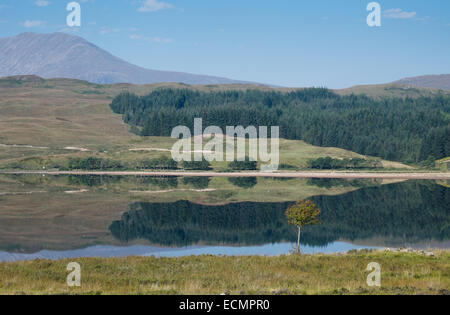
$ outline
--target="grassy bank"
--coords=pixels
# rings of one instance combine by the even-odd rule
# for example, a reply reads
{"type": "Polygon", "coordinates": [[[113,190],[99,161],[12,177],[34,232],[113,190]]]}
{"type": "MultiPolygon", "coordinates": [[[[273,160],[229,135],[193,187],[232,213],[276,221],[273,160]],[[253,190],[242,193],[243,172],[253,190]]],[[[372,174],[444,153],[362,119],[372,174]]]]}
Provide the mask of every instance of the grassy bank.
{"type": "Polygon", "coordinates": [[[211,256],[172,258],[150,258],[134,257],[119,259],[75,259],[82,267],[82,285],[79,289],[66,287],[67,265],[70,260],[54,261],[32,261],[0,264],[0,294],[219,294],[223,293],[238,294],[447,294],[450,289],[450,251],[435,252],[434,258],[414,253],[384,252],[361,252],[343,255],[295,255],[275,257],[217,257],[211,256]],[[367,286],[366,279],[369,273],[365,269],[370,262],[378,262],[381,266],[381,288],[371,288],[367,286]]]}

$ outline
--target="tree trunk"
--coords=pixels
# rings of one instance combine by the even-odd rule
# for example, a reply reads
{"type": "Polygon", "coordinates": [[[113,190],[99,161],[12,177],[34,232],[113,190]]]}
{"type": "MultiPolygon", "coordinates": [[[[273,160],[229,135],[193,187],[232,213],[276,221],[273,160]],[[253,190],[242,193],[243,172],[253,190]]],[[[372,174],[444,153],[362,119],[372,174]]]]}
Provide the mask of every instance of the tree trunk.
{"type": "Polygon", "coordinates": [[[300,248],[300,242],[301,228],[302,227],[298,226],[298,233],[297,248],[297,253],[299,254],[301,253],[300,248]]]}

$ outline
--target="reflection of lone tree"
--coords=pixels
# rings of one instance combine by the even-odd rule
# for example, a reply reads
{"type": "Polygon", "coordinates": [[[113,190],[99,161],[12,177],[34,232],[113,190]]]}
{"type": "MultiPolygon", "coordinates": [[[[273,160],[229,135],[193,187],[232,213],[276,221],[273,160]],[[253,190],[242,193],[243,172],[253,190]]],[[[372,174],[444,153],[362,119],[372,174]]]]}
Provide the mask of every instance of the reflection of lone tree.
{"type": "Polygon", "coordinates": [[[314,225],[320,222],[318,218],[317,218],[320,213],[320,209],[316,205],[314,202],[308,200],[306,201],[298,201],[292,206],[287,209],[285,213],[286,216],[290,225],[294,225],[298,228],[297,249],[297,253],[300,253],[300,240],[301,228],[308,225],[314,225]]]}

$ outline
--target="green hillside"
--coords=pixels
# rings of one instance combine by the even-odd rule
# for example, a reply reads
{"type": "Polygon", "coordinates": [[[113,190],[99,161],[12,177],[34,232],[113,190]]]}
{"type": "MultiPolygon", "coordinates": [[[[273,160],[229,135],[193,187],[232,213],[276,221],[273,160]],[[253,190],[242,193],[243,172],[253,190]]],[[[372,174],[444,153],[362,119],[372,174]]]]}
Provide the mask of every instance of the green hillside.
{"type": "MultiPolygon", "coordinates": [[[[78,80],[64,79],[45,80],[34,76],[17,77],[0,79],[0,162],[0,167],[7,168],[14,166],[27,169],[40,169],[54,165],[66,164],[71,158],[81,158],[93,156],[134,163],[145,158],[155,158],[169,155],[168,151],[175,140],[165,137],[141,137],[129,132],[130,126],[122,122],[121,116],[113,113],[109,106],[115,96],[125,91],[141,95],[145,95],[159,88],[186,88],[203,91],[245,90],[251,86],[187,86],[179,84],[160,84],[141,86],[135,86],[126,84],[106,85],[98,85],[78,80]]],[[[281,139],[281,162],[298,168],[305,167],[309,159],[329,156],[335,158],[356,158],[364,156],[342,149],[313,146],[301,141],[281,139]]],[[[384,167],[407,167],[399,163],[382,161],[384,167]]],[[[252,86],[265,91],[272,90],[267,87],[252,86]]],[[[215,165],[214,168],[223,169],[226,165],[215,165]]]]}

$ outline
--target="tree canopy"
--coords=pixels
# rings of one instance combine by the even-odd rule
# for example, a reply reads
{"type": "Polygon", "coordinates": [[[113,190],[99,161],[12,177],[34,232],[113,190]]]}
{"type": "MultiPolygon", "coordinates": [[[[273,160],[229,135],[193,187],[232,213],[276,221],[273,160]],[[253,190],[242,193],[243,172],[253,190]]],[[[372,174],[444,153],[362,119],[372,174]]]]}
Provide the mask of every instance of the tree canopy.
{"type": "Polygon", "coordinates": [[[361,95],[340,96],[327,89],[313,88],[287,92],[252,90],[201,92],[190,89],[158,89],[146,96],[139,97],[129,93],[122,93],[114,99],[110,106],[115,113],[122,114],[125,122],[131,125],[133,130],[144,136],[170,136],[172,129],[181,124],[193,130],[194,118],[202,118],[205,126],[220,126],[224,131],[226,126],[280,126],[280,137],[288,139],[303,140],[313,145],[342,148],[366,155],[377,156],[385,159],[413,163],[450,156],[450,96],[441,94],[430,97],[408,98],[384,98],[376,99],[361,95]]]}
{"type": "Polygon", "coordinates": [[[298,227],[302,227],[310,225],[315,225],[320,222],[318,218],[319,214],[320,214],[320,210],[315,203],[309,200],[304,201],[298,201],[293,205],[288,208],[285,213],[289,224],[298,227]]]}

